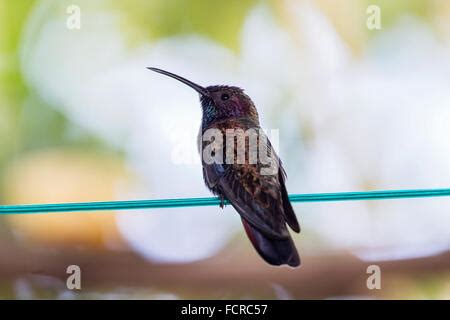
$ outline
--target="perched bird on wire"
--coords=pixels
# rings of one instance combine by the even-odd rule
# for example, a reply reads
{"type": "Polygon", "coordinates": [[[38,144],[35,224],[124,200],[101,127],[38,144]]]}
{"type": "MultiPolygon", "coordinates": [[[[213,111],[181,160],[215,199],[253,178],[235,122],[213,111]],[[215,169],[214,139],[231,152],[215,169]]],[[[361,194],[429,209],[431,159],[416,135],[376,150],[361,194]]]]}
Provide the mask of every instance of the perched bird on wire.
{"type": "Polygon", "coordinates": [[[226,198],[240,215],[247,235],[256,250],[265,261],[272,265],[288,265],[294,267],[300,266],[300,259],[297,250],[288,230],[287,225],[295,232],[300,232],[300,227],[289,199],[285,184],[286,174],[278,157],[275,153],[269,140],[260,127],[259,118],[256,108],[250,97],[240,88],[232,86],[213,86],[203,87],[191,81],[170,72],[155,68],[147,68],[175,79],[191,87],[199,93],[202,110],[202,120],[200,133],[203,174],[206,186],[216,195],[220,197],[222,208],[226,198]],[[243,149],[243,154],[238,152],[243,149]]]}

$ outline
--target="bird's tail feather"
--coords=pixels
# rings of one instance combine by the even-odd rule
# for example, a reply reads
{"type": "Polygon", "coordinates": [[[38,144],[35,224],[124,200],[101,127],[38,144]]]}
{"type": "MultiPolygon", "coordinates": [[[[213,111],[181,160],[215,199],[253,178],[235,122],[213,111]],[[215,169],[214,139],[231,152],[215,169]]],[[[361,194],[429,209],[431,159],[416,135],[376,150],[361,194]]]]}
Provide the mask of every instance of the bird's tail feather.
{"type": "Polygon", "coordinates": [[[263,259],[268,263],[272,265],[281,265],[286,264],[292,267],[296,267],[300,265],[300,258],[294,243],[291,237],[282,240],[269,238],[255,228],[243,219],[242,220],[245,230],[252,244],[263,259]]]}

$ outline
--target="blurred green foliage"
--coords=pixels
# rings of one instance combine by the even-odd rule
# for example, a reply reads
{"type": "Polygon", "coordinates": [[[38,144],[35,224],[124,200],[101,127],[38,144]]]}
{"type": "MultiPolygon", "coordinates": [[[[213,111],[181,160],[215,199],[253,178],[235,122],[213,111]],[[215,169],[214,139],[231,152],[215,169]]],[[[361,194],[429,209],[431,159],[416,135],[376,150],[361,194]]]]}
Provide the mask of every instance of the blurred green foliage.
{"type": "Polygon", "coordinates": [[[6,0],[0,0],[0,180],[1,182],[4,169],[9,162],[22,153],[41,148],[65,145],[103,148],[103,142],[71,125],[69,120],[56,109],[44,102],[37,93],[27,86],[21,71],[20,60],[21,40],[24,29],[37,1],[33,0],[22,0],[18,1],[6,0]]]}
{"type": "Polygon", "coordinates": [[[18,124],[20,112],[20,107],[27,92],[20,70],[18,53],[20,42],[20,36],[25,21],[35,1],[16,1],[0,0],[0,99],[0,138],[0,163],[7,155],[13,146],[19,134],[18,128],[18,124]]]}
{"type": "Polygon", "coordinates": [[[226,1],[220,0],[155,0],[151,1],[143,0],[115,1],[111,0],[110,5],[124,14],[123,26],[130,31],[134,38],[133,41],[139,41],[144,37],[148,39],[155,39],[182,34],[196,34],[204,36],[216,41],[231,49],[235,50],[239,49],[239,38],[244,20],[250,9],[258,2],[254,0],[230,0],[226,1]]]}
{"type": "Polygon", "coordinates": [[[434,4],[429,0],[366,0],[367,6],[371,5],[375,5],[379,6],[381,10],[382,22],[383,27],[388,27],[392,25],[396,22],[403,17],[408,15],[423,18],[427,18],[428,16],[430,7],[434,4]]]}

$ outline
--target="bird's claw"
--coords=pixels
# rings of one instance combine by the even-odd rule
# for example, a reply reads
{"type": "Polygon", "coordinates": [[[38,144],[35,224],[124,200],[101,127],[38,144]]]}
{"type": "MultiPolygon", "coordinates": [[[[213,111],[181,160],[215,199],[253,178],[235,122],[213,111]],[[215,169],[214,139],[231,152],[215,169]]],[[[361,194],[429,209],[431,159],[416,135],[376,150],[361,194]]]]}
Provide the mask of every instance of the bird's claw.
{"type": "Polygon", "coordinates": [[[225,201],[223,196],[218,197],[220,198],[220,207],[222,210],[225,206],[225,201]]]}

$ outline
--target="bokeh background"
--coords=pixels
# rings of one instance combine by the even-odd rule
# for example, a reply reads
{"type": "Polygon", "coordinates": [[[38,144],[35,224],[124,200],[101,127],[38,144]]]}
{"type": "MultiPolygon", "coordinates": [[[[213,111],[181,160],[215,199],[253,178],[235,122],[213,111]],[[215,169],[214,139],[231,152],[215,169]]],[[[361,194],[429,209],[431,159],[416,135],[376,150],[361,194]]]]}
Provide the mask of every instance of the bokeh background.
{"type": "MultiPolygon", "coordinates": [[[[450,179],[450,2],[443,0],[300,0],[264,1],[138,0],[120,1],[0,0],[0,204],[17,204],[209,196],[203,184],[195,143],[201,115],[197,95],[183,85],[144,69],[151,65],[181,74],[201,84],[232,84],[244,87],[258,107],[264,128],[280,130],[280,153],[289,176],[288,189],[292,193],[355,191],[386,189],[450,187],[450,179]],[[368,30],[368,5],[378,5],[381,11],[381,29],[368,30]],[[73,4],[80,9],[81,29],[67,27],[73,4]]],[[[216,207],[123,212],[28,215],[0,217],[0,299],[105,299],[262,298],[285,299],[312,298],[363,298],[450,299],[450,199],[441,198],[368,202],[295,204],[303,233],[294,236],[304,264],[300,269],[269,267],[257,256],[243,232],[238,215],[230,206],[223,211],[216,207]],[[82,291],[66,290],[66,268],[73,263],[82,269],[82,291]],[[368,265],[380,265],[382,273],[382,290],[369,290],[366,286],[368,265]]]]}

